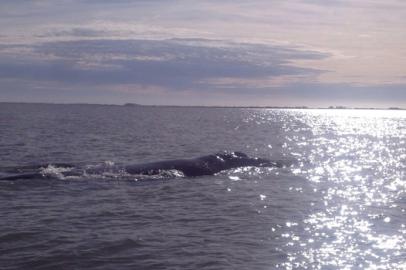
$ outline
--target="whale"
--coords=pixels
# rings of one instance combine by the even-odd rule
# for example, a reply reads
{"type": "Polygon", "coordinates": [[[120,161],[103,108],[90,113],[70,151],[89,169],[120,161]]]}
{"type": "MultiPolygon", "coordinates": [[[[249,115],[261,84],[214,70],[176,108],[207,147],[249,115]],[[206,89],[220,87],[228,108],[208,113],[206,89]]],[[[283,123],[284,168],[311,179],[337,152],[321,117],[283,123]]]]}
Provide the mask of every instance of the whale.
{"type": "Polygon", "coordinates": [[[213,175],[221,171],[228,170],[234,168],[251,166],[260,167],[268,167],[273,166],[280,167],[283,165],[279,162],[261,158],[247,156],[245,153],[239,152],[221,152],[219,153],[200,157],[191,159],[183,159],[171,160],[148,163],[126,166],[125,169],[129,174],[140,174],[153,175],[158,174],[162,171],[171,170],[179,171],[188,177],[193,177],[207,175],[213,175]]]}
{"type": "MultiPolygon", "coordinates": [[[[252,166],[255,167],[284,167],[282,161],[272,161],[268,159],[255,157],[250,157],[244,153],[240,152],[230,152],[224,151],[218,153],[195,158],[185,159],[166,160],[153,162],[143,163],[121,166],[109,167],[101,166],[88,169],[77,167],[71,164],[58,164],[65,168],[67,167],[70,169],[59,173],[63,176],[73,176],[94,175],[102,173],[108,169],[110,171],[122,172],[128,175],[145,175],[149,176],[158,175],[166,171],[176,171],[187,177],[193,177],[209,175],[213,175],[222,171],[229,170],[235,168],[252,166]]],[[[47,174],[40,170],[54,164],[46,164],[42,165],[33,166],[34,171],[30,171],[25,167],[15,168],[13,173],[0,177],[0,180],[18,180],[43,178],[52,178],[52,175],[47,174]]]]}

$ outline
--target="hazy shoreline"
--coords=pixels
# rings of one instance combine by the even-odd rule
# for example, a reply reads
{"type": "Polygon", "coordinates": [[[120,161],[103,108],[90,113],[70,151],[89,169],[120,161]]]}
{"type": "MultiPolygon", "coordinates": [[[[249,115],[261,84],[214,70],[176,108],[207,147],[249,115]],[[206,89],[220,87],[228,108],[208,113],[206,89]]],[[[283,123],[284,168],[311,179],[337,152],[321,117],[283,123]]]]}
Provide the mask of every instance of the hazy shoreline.
{"type": "Polygon", "coordinates": [[[68,103],[36,102],[0,102],[0,104],[23,104],[46,105],[81,105],[104,106],[115,106],[138,107],[166,107],[189,108],[236,108],[259,109],[307,109],[312,110],[316,109],[320,109],[349,110],[406,110],[406,108],[392,107],[385,108],[365,107],[354,107],[338,106],[320,107],[298,106],[236,106],[204,105],[161,105],[139,104],[134,103],[116,104],[112,104],[90,103],[68,103]]]}

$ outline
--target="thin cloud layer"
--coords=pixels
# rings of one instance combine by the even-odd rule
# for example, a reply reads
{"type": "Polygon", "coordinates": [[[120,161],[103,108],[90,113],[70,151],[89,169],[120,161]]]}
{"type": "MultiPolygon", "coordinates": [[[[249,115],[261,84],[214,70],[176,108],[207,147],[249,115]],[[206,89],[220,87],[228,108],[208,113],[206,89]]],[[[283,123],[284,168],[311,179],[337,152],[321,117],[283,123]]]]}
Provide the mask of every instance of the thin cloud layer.
{"type": "Polygon", "coordinates": [[[20,50],[12,46],[3,46],[0,50],[6,51],[12,48],[16,51],[0,58],[0,78],[6,79],[10,78],[37,81],[52,81],[67,84],[105,85],[110,84],[132,84],[153,85],[167,88],[175,91],[179,90],[196,91],[215,87],[214,80],[229,79],[248,80],[279,77],[284,76],[317,76],[321,71],[316,69],[296,67],[290,64],[291,61],[301,59],[321,59],[329,56],[322,53],[298,50],[293,48],[252,44],[238,44],[221,41],[176,39],[172,40],[98,40],[53,42],[28,46],[20,46],[20,50]]]}

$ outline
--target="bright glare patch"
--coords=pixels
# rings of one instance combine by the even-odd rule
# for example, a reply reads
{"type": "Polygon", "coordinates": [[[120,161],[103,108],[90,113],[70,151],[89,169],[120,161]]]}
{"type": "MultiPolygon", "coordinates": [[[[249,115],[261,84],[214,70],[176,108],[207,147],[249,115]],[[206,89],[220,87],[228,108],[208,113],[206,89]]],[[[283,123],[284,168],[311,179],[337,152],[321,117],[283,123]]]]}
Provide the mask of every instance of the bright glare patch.
{"type": "MultiPolygon", "coordinates": [[[[305,229],[297,231],[290,221],[286,223],[286,230],[279,235],[286,240],[287,262],[277,266],[284,269],[405,269],[406,232],[403,220],[392,216],[392,209],[399,209],[404,213],[406,206],[403,199],[406,194],[406,135],[405,130],[406,111],[356,110],[294,110],[289,112],[297,115],[296,121],[304,123],[300,128],[288,119],[285,126],[286,142],[282,145],[282,149],[298,159],[299,163],[292,168],[293,174],[306,178],[312,186],[312,193],[320,197],[311,201],[312,213],[303,218],[303,224],[298,224],[305,229]],[[311,133],[310,140],[296,134],[311,133]]],[[[296,187],[289,187],[290,192],[296,191],[296,187]]]]}

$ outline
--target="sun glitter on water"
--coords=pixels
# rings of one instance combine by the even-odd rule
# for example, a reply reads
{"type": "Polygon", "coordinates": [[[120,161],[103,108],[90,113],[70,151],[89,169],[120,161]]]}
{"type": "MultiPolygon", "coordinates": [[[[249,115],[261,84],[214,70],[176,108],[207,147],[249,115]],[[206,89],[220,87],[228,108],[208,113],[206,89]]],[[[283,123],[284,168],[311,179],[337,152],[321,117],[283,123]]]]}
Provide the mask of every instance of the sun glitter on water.
{"type": "MultiPolygon", "coordinates": [[[[406,166],[406,129],[405,125],[406,111],[337,110],[305,110],[296,112],[297,120],[305,122],[302,132],[306,130],[312,132],[313,136],[310,142],[301,141],[299,137],[292,136],[291,142],[302,147],[299,165],[292,170],[296,174],[306,177],[314,187],[315,196],[319,197],[319,203],[313,203],[314,211],[303,220],[303,231],[300,235],[286,234],[281,236],[288,238],[287,246],[291,246],[287,262],[282,266],[289,269],[406,269],[406,232],[404,215],[406,206],[404,201],[406,182],[405,176],[406,166]]],[[[287,125],[287,132],[291,129],[287,125]]]]}

